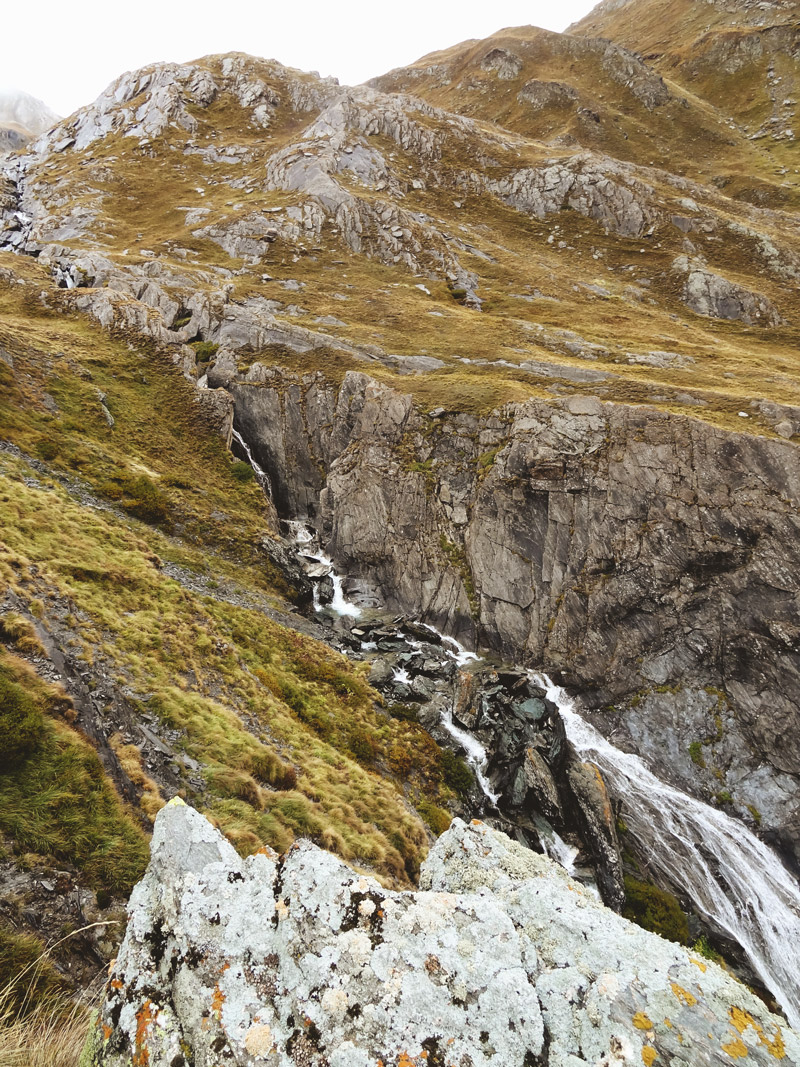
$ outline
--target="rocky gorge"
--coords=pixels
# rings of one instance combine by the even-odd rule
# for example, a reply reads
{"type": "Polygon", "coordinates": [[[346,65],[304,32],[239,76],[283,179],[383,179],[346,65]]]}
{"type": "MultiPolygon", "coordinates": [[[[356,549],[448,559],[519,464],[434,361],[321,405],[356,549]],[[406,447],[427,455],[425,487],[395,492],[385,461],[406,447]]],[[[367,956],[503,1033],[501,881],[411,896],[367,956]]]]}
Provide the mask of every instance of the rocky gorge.
{"type": "Polygon", "coordinates": [[[797,660],[792,636],[798,624],[790,559],[796,522],[797,460],[794,445],[715,431],[684,418],[637,413],[583,395],[549,405],[534,401],[506,408],[483,420],[452,411],[419,412],[399,390],[384,387],[363,373],[349,372],[338,391],[313,374],[301,380],[254,364],[245,375],[225,380],[234,401],[235,422],[272,478],[278,512],[311,520],[348,580],[354,600],[417,615],[470,644],[560,675],[602,719],[690,791],[720,792],[727,784],[734,805],[747,820],[757,808],[761,827],[798,862],[797,660]],[[717,776],[689,755],[693,743],[699,742],[717,776]]]}

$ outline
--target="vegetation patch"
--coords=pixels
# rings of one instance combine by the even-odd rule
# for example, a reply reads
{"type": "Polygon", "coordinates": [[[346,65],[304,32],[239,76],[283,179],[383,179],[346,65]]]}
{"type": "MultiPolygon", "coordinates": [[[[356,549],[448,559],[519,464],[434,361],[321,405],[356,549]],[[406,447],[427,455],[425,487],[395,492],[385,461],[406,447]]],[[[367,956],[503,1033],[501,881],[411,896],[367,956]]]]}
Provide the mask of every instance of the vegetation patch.
{"type": "Polygon", "coordinates": [[[626,874],[624,878],[626,901],[623,916],[644,928],[658,934],[667,939],[684,945],[688,943],[689,935],[688,920],[679,903],[673,895],[653,884],[626,874]]]}

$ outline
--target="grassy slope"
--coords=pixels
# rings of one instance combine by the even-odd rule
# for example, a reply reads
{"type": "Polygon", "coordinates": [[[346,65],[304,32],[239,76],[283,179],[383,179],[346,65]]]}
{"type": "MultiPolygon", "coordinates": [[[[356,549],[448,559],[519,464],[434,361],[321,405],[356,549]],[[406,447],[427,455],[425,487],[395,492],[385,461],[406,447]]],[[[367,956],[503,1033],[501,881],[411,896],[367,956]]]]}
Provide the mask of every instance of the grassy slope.
{"type": "MultiPolygon", "coordinates": [[[[304,833],[395,884],[409,884],[427,847],[427,835],[405,796],[417,801],[440,830],[447,816],[437,807],[451,797],[437,747],[417,724],[395,720],[381,710],[359,667],[302,634],[284,629],[261,611],[190,592],[162,570],[169,559],[201,575],[235,583],[256,602],[277,602],[279,592],[253,547],[265,532],[264,500],[254,485],[239,482],[231,456],[195,414],[191,392],[170,362],[148,348],[113,337],[75,317],[48,311],[35,299],[43,278],[29,261],[16,261],[29,283],[0,286],[1,346],[14,358],[14,373],[0,361],[0,417],[5,437],[47,464],[34,471],[25,459],[0,452],[0,588],[10,589],[43,625],[66,638],[67,651],[94,673],[108,676],[175,738],[174,750],[200,762],[202,785],[190,784],[186,768],[181,792],[212,816],[245,853],[269,844],[280,849],[304,833]],[[124,513],[140,509],[143,483],[156,499],[155,526],[124,513]],[[116,420],[113,430],[105,423],[95,390],[100,388],[116,420]],[[89,506],[80,485],[95,490],[102,507],[89,506]]],[[[63,770],[96,777],[99,764],[85,761],[86,742],[42,705],[47,738],[4,781],[1,826],[17,850],[71,861],[97,886],[122,887],[143,866],[142,837],[137,831],[128,842],[106,818],[86,828],[92,844],[85,856],[69,830],[84,805],[82,785],[63,786],[63,770]],[[95,866],[92,855],[107,855],[111,870],[95,866]],[[45,826],[55,806],[65,817],[45,826]]],[[[143,806],[152,817],[160,802],[152,784],[143,793],[143,806]]],[[[124,766],[136,766],[136,753],[116,739],[124,766]]],[[[118,805],[108,782],[97,779],[99,787],[118,805]]]]}

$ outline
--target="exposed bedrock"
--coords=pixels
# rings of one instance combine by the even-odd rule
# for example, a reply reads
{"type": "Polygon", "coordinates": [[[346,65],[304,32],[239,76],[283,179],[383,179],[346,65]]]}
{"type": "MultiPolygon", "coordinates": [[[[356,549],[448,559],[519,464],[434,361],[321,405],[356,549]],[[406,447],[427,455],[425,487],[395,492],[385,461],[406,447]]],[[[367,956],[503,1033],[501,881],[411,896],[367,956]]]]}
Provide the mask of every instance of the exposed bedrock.
{"type": "Polygon", "coordinates": [[[800,861],[800,654],[800,548],[797,506],[800,484],[798,450],[789,442],[726,431],[681,416],[605,403],[591,397],[512,404],[485,418],[442,411],[419,413],[409,397],[361,373],[348,372],[339,388],[315,374],[300,378],[256,364],[230,381],[238,427],[272,477],[278,510],[284,516],[309,518],[317,525],[352,593],[422,617],[464,641],[561,676],[607,723],[684,789],[731,806],[800,861]]]}

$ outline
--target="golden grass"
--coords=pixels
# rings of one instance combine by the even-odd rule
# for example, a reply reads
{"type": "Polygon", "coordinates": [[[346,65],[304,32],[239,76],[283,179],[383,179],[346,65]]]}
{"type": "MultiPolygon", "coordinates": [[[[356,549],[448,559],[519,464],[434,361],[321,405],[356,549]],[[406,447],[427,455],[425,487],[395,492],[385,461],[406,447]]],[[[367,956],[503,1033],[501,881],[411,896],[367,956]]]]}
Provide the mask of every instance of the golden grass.
{"type": "Polygon", "coordinates": [[[16,952],[21,962],[19,969],[11,975],[3,973],[0,988],[0,1067],[78,1067],[92,1020],[91,1008],[67,995],[66,985],[52,966],[51,957],[65,942],[102,924],[91,924],[73,932],[47,948],[33,938],[3,932],[0,947],[8,956],[16,952]]]}

